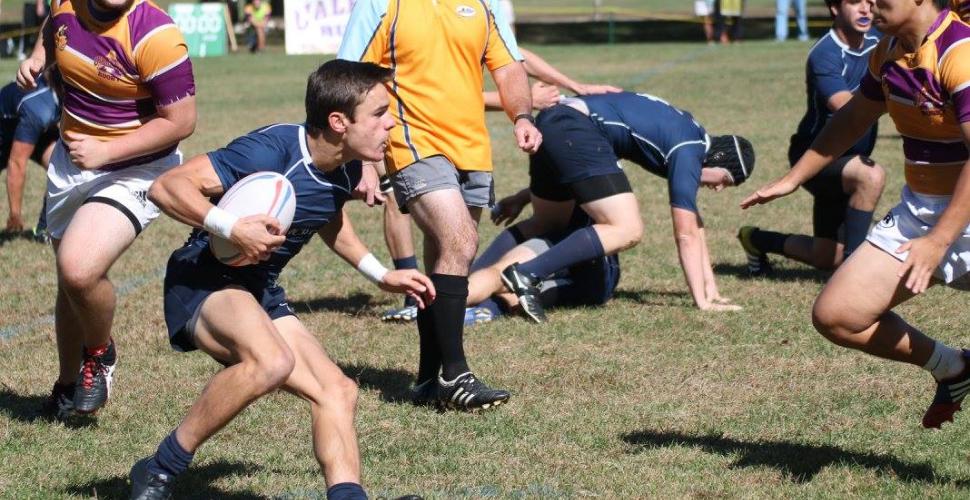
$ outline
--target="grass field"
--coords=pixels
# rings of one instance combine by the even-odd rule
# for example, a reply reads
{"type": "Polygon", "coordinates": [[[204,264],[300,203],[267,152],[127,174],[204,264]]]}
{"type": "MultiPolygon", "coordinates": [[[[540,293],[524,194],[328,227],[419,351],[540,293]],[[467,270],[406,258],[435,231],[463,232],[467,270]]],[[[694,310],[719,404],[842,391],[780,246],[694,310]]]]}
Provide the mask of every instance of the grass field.
{"type": "MultiPolygon", "coordinates": [[[[664,182],[631,165],[627,170],[640,201],[647,229],[643,243],[623,255],[623,276],[616,299],[601,309],[558,310],[540,327],[514,317],[466,330],[466,348],[474,370],[492,385],[512,390],[511,404],[483,414],[440,413],[412,407],[403,400],[416,365],[417,341],[415,327],[382,324],[375,316],[400,300],[382,293],[319,244],[309,245],[281,279],[303,321],[361,388],[358,422],[366,485],[376,498],[416,492],[429,498],[870,497],[966,498],[970,492],[970,421],[965,416],[939,433],[921,430],[918,421],[934,390],[929,376],[915,368],[882,362],[829,345],[811,327],[808,311],[826,275],[776,258],[777,276],[762,280],[745,279],[743,255],[733,235],[741,224],[755,224],[793,231],[810,231],[810,197],[805,193],[744,213],[736,207],[745,194],[784,171],[787,140],[804,108],[803,59],[810,45],[751,42],[724,48],[697,44],[530,47],[578,79],[603,81],[657,94],[690,111],[713,133],[737,132],[751,139],[759,154],[753,181],[737,189],[699,195],[722,293],[745,306],[741,313],[702,313],[693,308],[677,263],[664,182]]],[[[169,432],[219,365],[201,354],[179,354],[169,350],[163,324],[160,275],[168,254],[182,243],[189,229],[163,217],[135,243],[111,273],[120,295],[114,333],[121,354],[113,398],[94,423],[57,424],[32,419],[56,372],[51,308],[55,285],[51,249],[23,240],[6,241],[0,251],[0,498],[124,497],[129,466],[169,432]]],[[[197,453],[195,464],[179,483],[177,498],[325,498],[325,486],[308,445],[309,415],[303,403],[281,393],[257,402],[197,453]]],[[[198,131],[181,148],[188,154],[202,153],[264,123],[301,120],[304,78],[321,59],[271,54],[196,60],[199,101],[198,131]]],[[[966,315],[952,312],[967,299],[954,291],[934,289],[899,310],[927,332],[956,345],[967,344],[966,315]]],[[[502,115],[490,115],[499,195],[509,194],[526,183],[526,159],[512,148],[510,128],[502,115]]],[[[902,180],[900,142],[886,121],[874,156],[889,171],[889,185],[876,216],[894,203],[902,180]]],[[[353,204],[356,227],[385,263],[378,211],[353,204]]],[[[29,172],[26,216],[32,221],[39,209],[44,177],[34,165],[29,172]]],[[[484,222],[480,238],[486,243],[498,230],[484,222]]],[[[13,63],[3,61],[0,71],[13,76],[13,63]]]]}

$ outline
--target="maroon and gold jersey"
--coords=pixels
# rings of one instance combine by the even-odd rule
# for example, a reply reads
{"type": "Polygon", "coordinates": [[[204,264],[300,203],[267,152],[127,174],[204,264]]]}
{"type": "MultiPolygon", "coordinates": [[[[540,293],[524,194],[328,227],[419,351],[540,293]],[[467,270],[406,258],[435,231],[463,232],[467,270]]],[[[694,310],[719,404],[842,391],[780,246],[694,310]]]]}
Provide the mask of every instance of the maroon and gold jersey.
{"type": "MultiPolygon", "coordinates": [[[[154,117],[158,108],[195,94],[195,85],[186,43],[181,33],[170,17],[155,4],[147,0],[135,0],[124,14],[109,21],[100,20],[92,13],[87,0],[52,0],[51,15],[54,57],[63,79],[64,87],[61,133],[63,138],[70,139],[80,134],[107,140],[126,135],[154,117]]],[[[178,145],[174,145],[165,150],[106,167],[113,168],[145,162],[171,153],[178,145]]]]}

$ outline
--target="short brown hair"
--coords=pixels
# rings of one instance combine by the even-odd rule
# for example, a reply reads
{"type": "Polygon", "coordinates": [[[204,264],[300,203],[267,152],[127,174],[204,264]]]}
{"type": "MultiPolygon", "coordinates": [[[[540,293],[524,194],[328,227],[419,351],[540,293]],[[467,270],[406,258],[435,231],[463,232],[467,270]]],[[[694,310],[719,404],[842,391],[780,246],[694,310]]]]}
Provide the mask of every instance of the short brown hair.
{"type": "Polygon", "coordinates": [[[355,108],[363,101],[366,95],[375,85],[390,81],[393,76],[393,70],[371,63],[334,59],[323,64],[309,76],[305,99],[306,123],[309,128],[322,131],[329,130],[328,116],[333,112],[340,112],[346,115],[353,121],[355,108]]]}

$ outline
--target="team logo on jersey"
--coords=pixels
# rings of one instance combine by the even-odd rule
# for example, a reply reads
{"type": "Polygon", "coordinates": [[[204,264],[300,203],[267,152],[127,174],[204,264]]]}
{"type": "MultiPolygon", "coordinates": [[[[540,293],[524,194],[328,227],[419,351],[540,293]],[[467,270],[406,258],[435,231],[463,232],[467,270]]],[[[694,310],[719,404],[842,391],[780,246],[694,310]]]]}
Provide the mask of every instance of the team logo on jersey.
{"type": "Polygon", "coordinates": [[[57,30],[55,34],[55,45],[58,51],[63,51],[67,47],[68,41],[66,32],[67,28],[66,26],[60,26],[57,30]]]}
{"type": "Polygon", "coordinates": [[[124,73],[124,71],[118,59],[116,53],[112,50],[111,50],[104,56],[97,56],[93,62],[98,71],[98,76],[107,80],[118,81],[124,73]]]}
{"type": "Polygon", "coordinates": [[[915,104],[922,114],[927,117],[935,124],[939,124],[943,122],[944,107],[946,106],[946,102],[932,90],[924,82],[914,100],[915,104]]]}
{"type": "Polygon", "coordinates": [[[471,17],[475,16],[476,12],[474,8],[464,5],[460,5],[456,8],[456,12],[459,17],[471,17]]]}

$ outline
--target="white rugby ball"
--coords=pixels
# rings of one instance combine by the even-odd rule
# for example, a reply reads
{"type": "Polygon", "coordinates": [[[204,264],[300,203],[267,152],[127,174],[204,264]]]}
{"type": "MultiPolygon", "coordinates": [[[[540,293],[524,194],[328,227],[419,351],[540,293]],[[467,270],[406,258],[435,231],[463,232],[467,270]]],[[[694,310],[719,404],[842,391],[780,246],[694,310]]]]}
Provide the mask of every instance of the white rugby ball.
{"type": "MultiPolygon", "coordinates": [[[[283,234],[289,229],[295,213],[296,199],[294,188],[285,176],[275,172],[264,171],[248,175],[232,186],[223,196],[217,206],[236,216],[243,217],[260,214],[272,216],[278,220],[283,234]]],[[[214,256],[221,262],[230,266],[240,266],[252,264],[231,241],[210,234],[210,249],[214,256]]]]}

